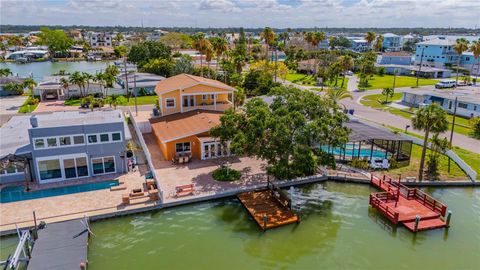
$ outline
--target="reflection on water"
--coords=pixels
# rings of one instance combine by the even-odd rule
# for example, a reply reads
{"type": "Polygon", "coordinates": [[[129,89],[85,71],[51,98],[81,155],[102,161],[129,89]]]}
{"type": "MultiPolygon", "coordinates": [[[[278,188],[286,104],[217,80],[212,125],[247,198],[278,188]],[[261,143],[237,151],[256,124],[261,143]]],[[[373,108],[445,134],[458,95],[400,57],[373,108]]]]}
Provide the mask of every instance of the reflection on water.
{"type": "MultiPolygon", "coordinates": [[[[184,206],[176,208],[96,222],[91,225],[95,235],[91,240],[89,250],[90,269],[288,269],[476,269],[480,247],[480,190],[466,189],[429,189],[432,195],[445,202],[453,213],[451,229],[429,231],[413,234],[401,226],[395,227],[368,206],[368,196],[371,190],[369,186],[327,182],[322,184],[304,186],[286,190],[292,196],[294,208],[301,216],[301,223],[262,232],[236,199],[232,199],[184,206]]],[[[3,247],[12,243],[12,238],[2,238],[2,258],[8,249],[3,247]]]]}

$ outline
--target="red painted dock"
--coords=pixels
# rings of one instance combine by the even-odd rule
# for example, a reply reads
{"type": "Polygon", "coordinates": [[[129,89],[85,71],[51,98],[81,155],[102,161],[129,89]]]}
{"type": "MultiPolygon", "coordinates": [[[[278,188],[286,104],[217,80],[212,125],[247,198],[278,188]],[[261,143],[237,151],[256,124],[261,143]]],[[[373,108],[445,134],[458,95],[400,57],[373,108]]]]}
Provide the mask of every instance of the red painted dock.
{"type": "Polygon", "coordinates": [[[370,205],[375,208],[393,223],[396,224],[400,223],[413,232],[418,231],[447,227],[448,225],[445,220],[447,206],[416,188],[409,188],[397,181],[390,179],[386,180],[385,177],[381,178],[372,175],[371,182],[372,185],[382,190],[382,192],[371,193],[369,201],[370,205]],[[416,229],[415,227],[415,220],[417,216],[421,218],[416,229]]]}

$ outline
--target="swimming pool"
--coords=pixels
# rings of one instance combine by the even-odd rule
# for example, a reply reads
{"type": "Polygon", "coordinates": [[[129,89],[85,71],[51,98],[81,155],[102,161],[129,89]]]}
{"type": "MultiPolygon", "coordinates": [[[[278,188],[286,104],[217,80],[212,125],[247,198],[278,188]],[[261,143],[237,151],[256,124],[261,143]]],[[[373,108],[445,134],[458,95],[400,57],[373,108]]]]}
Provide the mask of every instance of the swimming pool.
{"type": "Polygon", "coordinates": [[[76,185],[48,189],[26,192],[24,186],[17,186],[7,187],[1,190],[0,195],[0,203],[6,203],[25,200],[37,199],[47,197],[57,196],[91,191],[110,188],[112,186],[119,186],[119,180],[108,180],[110,181],[105,181],[93,183],[76,185]]]}
{"type": "MultiPolygon", "coordinates": [[[[337,147],[328,149],[328,146],[321,146],[322,150],[328,153],[330,153],[336,155],[343,155],[344,151],[346,157],[354,155],[354,157],[358,157],[358,148],[354,148],[354,149],[350,148],[346,148],[345,151],[337,147]]],[[[372,157],[375,158],[385,158],[385,152],[384,152],[380,150],[373,150],[372,157]]],[[[370,157],[371,153],[371,149],[360,149],[360,157],[370,157]]],[[[387,154],[387,158],[391,155],[387,154]]]]}

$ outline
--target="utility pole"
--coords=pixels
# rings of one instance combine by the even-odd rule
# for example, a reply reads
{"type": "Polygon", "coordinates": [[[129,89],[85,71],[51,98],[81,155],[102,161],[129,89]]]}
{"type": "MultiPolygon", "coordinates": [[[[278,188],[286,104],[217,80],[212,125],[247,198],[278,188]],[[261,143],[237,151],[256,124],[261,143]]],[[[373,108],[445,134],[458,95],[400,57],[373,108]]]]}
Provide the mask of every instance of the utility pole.
{"type": "Polygon", "coordinates": [[[125,84],[126,88],[127,100],[128,102],[130,97],[129,91],[128,78],[127,66],[126,61],[126,56],[124,56],[124,66],[125,78],[126,86],[125,84]]]}
{"type": "Polygon", "coordinates": [[[394,75],[393,80],[393,88],[392,86],[393,92],[395,90],[396,76],[397,71],[395,68],[393,71],[393,77],[394,75]]]}
{"type": "Polygon", "coordinates": [[[136,79],[136,74],[134,71],[133,76],[134,82],[134,86],[133,88],[134,94],[135,108],[136,116],[138,116],[138,111],[137,100],[137,96],[136,79]]]}
{"type": "Polygon", "coordinates": [[[419,75],[421,70],[423,59],[424,53],[424,49],[426,48],[422,48],[421,59],[420,58],[419,68],[416,75],[416,87],[420,86],[419,85],[419,75]]]}
{"type": "MultiPolygon", "coordinates": [[[[449,140],[450,146],[452,145],[453,135],[455,123],[457,107],[457,100],[458,98],[456,96],[454,103],[455,101],[454,108],[452,123],[450,138],[450,142],[449,140]]],[[[450,163],[451,161],[449,156],[448,163],[448,172],[450,172],[450,163]]]]}

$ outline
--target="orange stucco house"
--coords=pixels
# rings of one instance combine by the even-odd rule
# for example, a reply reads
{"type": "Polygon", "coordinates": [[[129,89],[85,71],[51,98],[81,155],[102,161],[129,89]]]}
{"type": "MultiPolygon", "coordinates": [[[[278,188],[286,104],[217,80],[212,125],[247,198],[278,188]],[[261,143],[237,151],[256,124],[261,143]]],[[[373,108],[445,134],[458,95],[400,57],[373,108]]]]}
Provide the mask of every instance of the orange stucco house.
{"type": "Polygon", "coordinates": [[[209,136],[209,130],[220,123],[220,115],[227,109],[233,107],[235,88],[215,80],[205,78],[186,74],[180,74],[166,79],[158,83],[155,90],[159,98],[160,117],[150,119],[153,134],[162,153],[166,160],[172,160],[176,158],[180,155],[190,155],[195,159],[209,159],[221,156],[229,155],[228,147],[220,145],[220,143],[209,136]]]}

